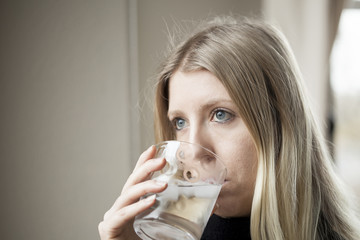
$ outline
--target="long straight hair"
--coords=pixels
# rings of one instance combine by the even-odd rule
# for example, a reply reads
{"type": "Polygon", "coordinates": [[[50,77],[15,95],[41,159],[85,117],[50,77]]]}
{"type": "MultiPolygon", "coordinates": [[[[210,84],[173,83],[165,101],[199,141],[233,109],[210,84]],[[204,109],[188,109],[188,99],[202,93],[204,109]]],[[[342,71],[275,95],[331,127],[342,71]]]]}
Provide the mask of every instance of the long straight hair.
{"type": "Polygon", "coordinates": [[[265,23],[246,20],[239,21],[232,18],[220,18],[208,23],[185,41],[175,46],[163,64],[159,73],[155,99],[155,132],[157,142],[176,138],[172,126],[167,118],[168,104],[168,82],[176,71],[187,72],[201,70],[207,70],[217,77],[227,90],[249,130],[256,145],[258,157],[258,166],[251,215],[251,239],[272,239],[276,240],[287,239],[360,239],[358,220],[346,199],[342,186],[333,169],[332,162],[320,132],[305,97],[297,64],[283,35],[275,28],[265,23]]]}

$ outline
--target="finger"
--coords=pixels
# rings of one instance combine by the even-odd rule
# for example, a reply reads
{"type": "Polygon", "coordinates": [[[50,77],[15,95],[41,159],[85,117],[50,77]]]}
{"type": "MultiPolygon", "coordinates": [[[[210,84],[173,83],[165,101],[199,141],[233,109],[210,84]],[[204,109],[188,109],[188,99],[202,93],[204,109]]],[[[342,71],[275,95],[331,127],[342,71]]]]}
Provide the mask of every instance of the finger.
{"type": "Polygon", "coordinates": [[[145,151],[141,154],[138,160],[134,169],[134,171],[146,161],[154,157],[154,156],[156,152],[156,147],[153,145],[151,146],[145,151]]]}
{"type": "Polygon", "coordinates": [[[161,192],[165,190],[167,186],[167,183],[153,180],[148,180],[150,181],[143,182],[132,186],[117,199],[112,207],[109,211],[112,212],[117,211],[122,208],[128,205],[132,204],[136,202],[143,196],[150,193],[157,193],[161,192]]]}
{"type": "Polygon", "coordinates": [[[166,164],[166,160],[163,158],[155,158],[157,159],[152,159],[147,161],[143,164],[138,167],[138,169],[134,170],[132,174],[130,175],[123,188],[122,193],[126,191],[130,186],[134,185],[149,179],[151,175],[153,172],[161,170],[166,164]]]}
{"type": "Polygon", "coordinates": [[[155,195],[152,195],[147,198],[137,202],[133,204],[123,208],[118,211],[115,212],[105,220],[99,224],[99,232],[103,235],[107,235],[108,238],[118,236],[126,225],[127,224],[135,218],[135,216],[139,214],[154,205],[155,201],[155,195]]]}

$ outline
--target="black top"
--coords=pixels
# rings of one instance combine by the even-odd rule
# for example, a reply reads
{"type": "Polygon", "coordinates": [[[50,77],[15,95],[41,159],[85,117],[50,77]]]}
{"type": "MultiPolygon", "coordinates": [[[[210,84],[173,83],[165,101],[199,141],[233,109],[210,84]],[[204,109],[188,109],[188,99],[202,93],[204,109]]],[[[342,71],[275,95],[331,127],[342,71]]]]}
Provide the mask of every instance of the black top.
{"type": "Polygon", "coordinates": [[[201,240],[251,240],[250,233],[250,217],[228,218],[222,218],[214,214],[210,218],[201,238],[201,240]]]}

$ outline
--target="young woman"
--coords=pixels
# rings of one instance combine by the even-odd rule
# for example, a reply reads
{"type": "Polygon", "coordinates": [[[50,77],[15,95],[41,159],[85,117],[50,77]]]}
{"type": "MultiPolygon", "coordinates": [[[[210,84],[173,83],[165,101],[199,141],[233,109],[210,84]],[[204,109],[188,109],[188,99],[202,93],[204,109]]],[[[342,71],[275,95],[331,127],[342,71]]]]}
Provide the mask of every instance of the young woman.
{"type": "MultiPolygon", "coordinates": [[[[218,154],[223,159],[228,171],[227,178],[217,202],[217,208],[204,232],[202,239],[245,239],[251,235],[251,239],[297,240],[314,239],[360,239],[359,222],[334,171],[326,146],[312,115],[301,85],[301,78],[294,58],[283,36],[274,28],[266,24],[247,21],[238,22],[233,19],[224,19],[211,22],[174,48],[162,66],[158,79],[155,107],[155,130],[157,142],[174,139],[198,143],[218,154]]],[[[161,168],[165,165],[164,159],[153,159],[155,147],[151,147],[141,155],[133,172],[126,183],[120,196],[99,225],[99,231],[102,239],[138,239],[132,227],[134,217],[155,203],[154,197],[139,201],[140,197],[149,192],[157,193],[163,191],[167,184],[148,180],[150,173],[161,168]]]]}

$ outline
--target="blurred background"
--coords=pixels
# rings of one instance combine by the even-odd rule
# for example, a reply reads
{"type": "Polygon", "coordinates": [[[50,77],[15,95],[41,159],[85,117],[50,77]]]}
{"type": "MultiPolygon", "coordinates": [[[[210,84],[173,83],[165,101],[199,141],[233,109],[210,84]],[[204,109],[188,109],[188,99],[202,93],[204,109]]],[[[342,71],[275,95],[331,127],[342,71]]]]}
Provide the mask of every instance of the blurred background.
{"type": "Polygon", "coordinates": [[[300,65],[315,113],[327,138],[340,174],[360,198],[360,58],[360,1],[324,0],[195,0],[110,0],[106,1],[2,0],[0,4],[0,212],[1,216],[0,235],[2,239],[60,239],[98,239],[97,225],[118,196],[140,153],[153,142],[153,126],[151,101],[153,96],[153,76],[167,46],[167,37],[175,25],[226,14],[263,17],[278,26],[287,37],[300,65]]]}

